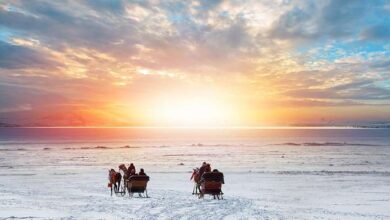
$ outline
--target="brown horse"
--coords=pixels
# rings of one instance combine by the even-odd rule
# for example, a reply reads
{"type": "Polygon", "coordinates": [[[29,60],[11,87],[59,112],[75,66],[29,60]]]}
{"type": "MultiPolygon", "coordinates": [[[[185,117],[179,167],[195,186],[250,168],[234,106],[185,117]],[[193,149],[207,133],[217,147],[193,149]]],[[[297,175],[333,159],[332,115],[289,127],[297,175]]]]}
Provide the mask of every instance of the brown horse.
{"type": "Polygon", "coordinates": [[[203,162],[202,166],[199,168],[193,169],[193,172],[191,177],[190,180],[193,180],[195,184],[194,185],[193,194],[194,194],[198,195],[201,191],[200,187],[200,183],[202,175],[205,173],[211,172],[211,166],[209,163],[203,162]]]}
{"type": "Polygon", "coordinates": [[[199,171],[199,168],[195,168],[197,169],[193,169],[193,172],[191,176],[190,180],[193,180],[194,182],[193,195],[195,194],[199,194],[200,190],[200,183],[201,175],[199,171]]]}
{"type": "Polygon", "coordinates": [[[108,185],[111,189],[111,195],[112,197],[113,190],[112,186],[114,186],[114,191],[115,193],[119,192],[122,176],[120,172],[116,172],[114,169],[110,169],[112,170],[109,170],[109,176],[108,174],[109,183],[108,185]]]}
{"type": "Polygon", "coordinates": [[[123,176],[124,179],[128,179],[129,175],[128,177],[128,170],[125,165],[126,164],[121,164],[120,166],[119,164],[119,169],[123,171],[124,175],[123,176]]]}

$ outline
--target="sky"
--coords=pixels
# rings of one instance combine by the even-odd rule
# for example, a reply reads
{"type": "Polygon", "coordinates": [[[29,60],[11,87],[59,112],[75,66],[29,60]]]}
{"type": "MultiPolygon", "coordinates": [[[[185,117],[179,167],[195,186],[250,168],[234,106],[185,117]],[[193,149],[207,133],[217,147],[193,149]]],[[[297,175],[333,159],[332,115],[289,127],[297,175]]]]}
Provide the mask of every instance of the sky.
{"type": "Polygon", "coordinates": [[[0,4],[0,123],[9,123],[29,126],[254,126],[312,124],[343,125],[390,121],[390,0],[324,0],[320,1],[304,0],[287,0],[225,1],[221,0],[177,1],[160,1],[152,0],[140,1],[96,0],[70,1],[34,0],[30,1],[2,0],[0,4]]]}

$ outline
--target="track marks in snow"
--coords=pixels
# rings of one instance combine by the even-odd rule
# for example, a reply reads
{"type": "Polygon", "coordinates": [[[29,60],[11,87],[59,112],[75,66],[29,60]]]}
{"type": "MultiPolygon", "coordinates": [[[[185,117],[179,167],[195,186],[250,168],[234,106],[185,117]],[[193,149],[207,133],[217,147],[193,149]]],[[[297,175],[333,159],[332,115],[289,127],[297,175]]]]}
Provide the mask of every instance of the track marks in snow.
{"type": "Polygon", "coordinates": [[[155,198],[151,198],[151,201],[146,203],[136,210],[134,214],[141,219],[223,219],[227,218],[236,219],[242,218],[243,219],[249,219],[254,218],[259,219],[263,218],[264,211],[255,206],[255,205],[251,200],[239,198],[234,198],[228,197],[222,200],[215,200],[210,196],[206,195],[204,199],[199,199],[195,196],[190,194],[176,191],[159,191],[155,198]]]}

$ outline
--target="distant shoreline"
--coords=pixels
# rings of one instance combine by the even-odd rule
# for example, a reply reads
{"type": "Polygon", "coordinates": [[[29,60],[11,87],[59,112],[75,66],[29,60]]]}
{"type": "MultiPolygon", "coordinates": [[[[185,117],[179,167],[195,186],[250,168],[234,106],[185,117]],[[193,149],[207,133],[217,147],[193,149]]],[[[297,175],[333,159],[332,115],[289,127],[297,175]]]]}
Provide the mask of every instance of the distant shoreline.
{"type": "Polygon", "coordinates": [[[9,126],[1,126],[0,124],[0,128],[24,128],[45,129],[49,128],[56,129],[187,129],[192,130],[202,129],[208,130],[206,129],[214,130],[218,129],[227,130],[244,129],[250,130],[263,129],[267,130],[278,129],[390,129],[390,125],[385,125],[381,126],[377,125],[347,126],[308,126],[310,125],[304,126],[23,126],[19,125],[9,126]]]}

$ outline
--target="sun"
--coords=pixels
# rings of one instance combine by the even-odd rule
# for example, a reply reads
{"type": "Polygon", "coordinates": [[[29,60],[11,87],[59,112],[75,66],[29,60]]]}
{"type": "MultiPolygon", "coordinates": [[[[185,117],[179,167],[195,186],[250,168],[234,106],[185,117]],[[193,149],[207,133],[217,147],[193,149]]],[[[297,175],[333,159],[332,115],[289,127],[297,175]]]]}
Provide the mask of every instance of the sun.
{"type": "Polygon", "coordinates": [[[215,125],[223,122],[225,113],[225,109],[217,103],[210,100],[204,100],[200,99],[196,100],[192,99],[190,100],[169,102],[162,106],[161,111],[161,116],[163,120],[171,124],[178,125],[183,125],[187,126],[196,125],[215,125]]]}
{"type": "Polygon", "coordinates": [[[178,95],[176,96],[172,95],[167,99],[160,99],[155,102],[153,114],[155,123],[160,125],[193,127],[194,126],[223,126],[232,119],[232,111],[230,107],[220,99],[213,96],[191,96],[187,98],[178,95]]]}

